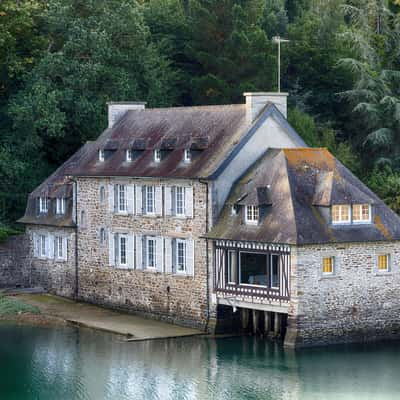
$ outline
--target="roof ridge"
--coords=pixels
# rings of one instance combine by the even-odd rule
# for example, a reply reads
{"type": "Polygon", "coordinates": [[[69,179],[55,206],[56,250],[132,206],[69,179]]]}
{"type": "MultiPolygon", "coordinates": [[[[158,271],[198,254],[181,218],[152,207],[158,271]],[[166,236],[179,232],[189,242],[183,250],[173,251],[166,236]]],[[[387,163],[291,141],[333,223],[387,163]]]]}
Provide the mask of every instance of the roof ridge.
{"type": "Polygon", "coordinates": [[[146,108],[142,110],[128,110],[128,112],[134,112],[141,111],[139,112],[148,111],[155,111],[162,110],[160,111],[171,110],[175,111],[178,110],[183,110],[204,109],[215,109],[229,107],[233,108],[237,107],[237,108],[246,106],[245,105],[245,103],[238,103],[234,104],[230,104],[212,105],[207,105],[185,106],[180,106],[164,107],[146,108]]]}

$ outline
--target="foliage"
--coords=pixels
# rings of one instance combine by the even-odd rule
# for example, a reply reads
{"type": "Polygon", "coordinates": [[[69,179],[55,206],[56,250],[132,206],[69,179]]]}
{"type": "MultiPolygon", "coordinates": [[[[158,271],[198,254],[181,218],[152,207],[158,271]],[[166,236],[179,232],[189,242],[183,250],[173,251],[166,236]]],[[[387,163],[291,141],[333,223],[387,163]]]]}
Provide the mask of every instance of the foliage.
{"type": "Polygon", "coordinates": [[[390,167],[386,166],[384,168],[376,167],[374,169],[370,175],[366,180],[366,182],[371,189],[387,204],[397,213],[400,214],[400,172],[394,172],[390,167]]]}
{"type": "Polygon", "coordinates": [[[24,313],[28,313],[37,314],[41,312],[38,308],[25,303],[13,297],[0,296],[0,317],[5,316],[9,316],[24,313]]]}

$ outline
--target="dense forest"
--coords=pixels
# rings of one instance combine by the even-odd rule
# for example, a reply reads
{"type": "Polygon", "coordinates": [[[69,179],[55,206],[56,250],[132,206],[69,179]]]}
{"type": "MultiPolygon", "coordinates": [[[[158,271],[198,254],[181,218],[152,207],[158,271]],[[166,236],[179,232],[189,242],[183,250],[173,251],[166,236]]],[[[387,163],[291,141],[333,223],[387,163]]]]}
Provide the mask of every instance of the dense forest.
{"type": "Polygon", "coordinates": [[[22,215],[28,193],[86,141],[95,139],[106,125],[106,105],[107,101],[146,100],[150,107],[181,105],[219,104],[243,102],[243,91],[277,91],[277,49],[271,38],[278,34],[291,41],[282,45],[282,90],[289,92],[289,120],[309,145],[328,147],[337,157],[374,190],[396,211],[400,213],[400,0],[80,0],[1,0],[0,8],[0,227],[13,226],[15,220],[22,215]]]}

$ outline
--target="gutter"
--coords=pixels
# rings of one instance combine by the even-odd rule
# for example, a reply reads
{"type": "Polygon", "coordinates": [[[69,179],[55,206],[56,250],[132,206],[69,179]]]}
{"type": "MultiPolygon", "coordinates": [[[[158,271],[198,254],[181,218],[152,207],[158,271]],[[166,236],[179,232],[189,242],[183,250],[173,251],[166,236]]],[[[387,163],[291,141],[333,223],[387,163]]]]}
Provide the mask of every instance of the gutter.
{"type": "Polygon", "coordinates": [[[79,289],[79,272],[78,251],[78,220],[77,199],[77,193],[78,187],[76,179],[72,179],[74,183],[74,193],[75,215],[75,280],[74,297],[76,301],[78,299],[79,289]]]}
{"type": "MultiPolygon", "coordinates": [[[[209,240],[206,238],[206,287],[207,309],[207,316],[206,320],[205,331],[208,332],[209,323],[210,319],[210,294],[209,285],[210,281],[209,276],[210,271],[209,260],[209,240]]],[[[199,183],[204,184],[206,187],[206,232],[208,232],[209,228],[209,181],[199,179],[199,183]]]]}

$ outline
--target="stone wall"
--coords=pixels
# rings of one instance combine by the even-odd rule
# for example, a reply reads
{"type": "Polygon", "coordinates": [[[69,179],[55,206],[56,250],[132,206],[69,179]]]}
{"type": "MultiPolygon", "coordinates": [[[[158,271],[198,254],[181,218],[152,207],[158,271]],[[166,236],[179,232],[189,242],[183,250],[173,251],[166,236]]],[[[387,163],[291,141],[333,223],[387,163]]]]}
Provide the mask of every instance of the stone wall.
{"type": "Polygon", "coordinates": [[[17,235],[9,238],[4,242],[0,244],[0,287],[26,287],[30,286],[30,262],[29,237],[26,235],[17,235]]]}
{"type": "Polygon", "coordinates": [[[75,232],[73,228],[60,228],[33,226],[29,226],[26,231],[30,242],[30,256],[32,260],[31,265],[31,285],[43,287],[49,293],[72,298],[74,297],[76,283],[75,280],[75,232]],[[68,252],[66,261],[56,261],[53,259],[47,259],[33,256],[33,233],[56,234],[67,235],[67,250],[68,252]]]}
{"type": "Polygon", "coordinates": [[[294,268],[296,278],[292,283],[292,303],[289,315],[289,324],[286,345],[301,346],[350,342],[359,342],[400,337],[400,301],[398,291],[400,284],[400,242],[395,242],[365,243],[303,246],[293,249],[295,263],[294,268]],[[377,254],[390,254],[390,272],[377,272],[377,254]],[[322,257],[334,257],[335,263],[333,276],[322,276],[322,257]]]}
{"type": "Polygon", "coordinates": [[[77,208],[79,217],[84,210],[86,223],[83,224],[78,220],[79,298],[85,301],[126,310],[179,324],[206,328],[209,309],[207,294],[207,284],[206,241],[200,237],[206,232],[207,196],[206,185],[197,181],[147,180],[126,179],[119,182],[124,184],[159,185],[193,185],[194,211],[193,218],[180,218],[164,216],[119,215],[110,211],[108,193],[105,201],[100,202],[100,187],[104,186],[108,192],[110,183],[118,183],[116,179],[79,178],[77,208]],[[135,269],[121,269],[109,265],[109,233],[119,231],[144,235],[148,234],[176,238],[189,238],[194,240],[194,276],[177,276],[169,273],[135,269]],[[105,228],[107,240],[102,244],[100,237],[100,228],[105,228]]]}

